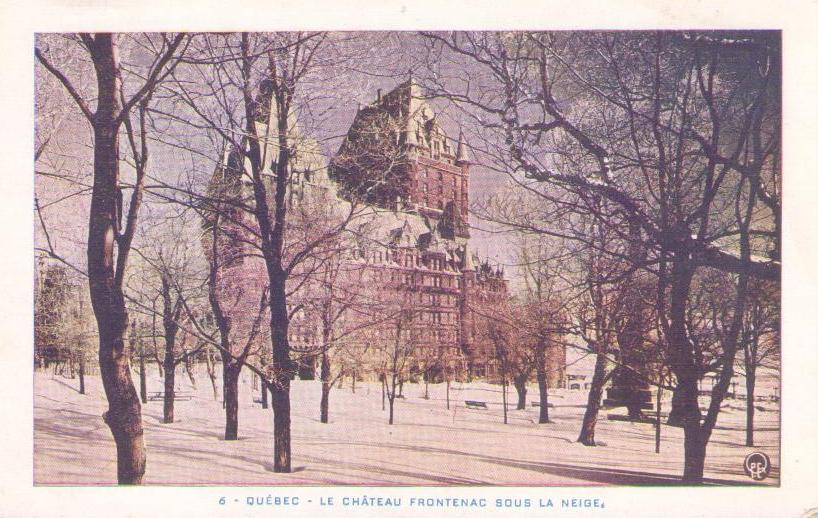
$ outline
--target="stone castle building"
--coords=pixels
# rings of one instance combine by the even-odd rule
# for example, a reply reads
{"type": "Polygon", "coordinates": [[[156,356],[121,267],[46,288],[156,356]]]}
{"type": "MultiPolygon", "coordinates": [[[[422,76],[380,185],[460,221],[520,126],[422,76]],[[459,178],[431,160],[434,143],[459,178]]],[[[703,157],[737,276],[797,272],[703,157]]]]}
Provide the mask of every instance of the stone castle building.
{"type": "MultiPolygon", "coordinates": [[[[317,197],[321,203],[357,204],[368,208],[365,217],[357,218],[350,229],[355,238],[344,260],[358,263],[364,272],[360,278],[384,292],[392,292],[408,301],[416,315],[414,347],[419,355],[434,356],[456,363],[459,372],[475,376],[495,377],[496,371],[493,347],[479,337],[474,308],[490,308],[492,304],[509,297],[508,283],[502,268],[478,257],[469,247],[469,176],[471,164],[467,146],[461,134],[456,141],[448,136],[433,110],[422,98],[419,84],[410,79],[384,95],[379,92],[373,104],[359,108],[339,149],[325,168],[319,165],[317,146],[313,143],[306,145],[308,152],[300,154],[308,174],[294,174],[292,190],[296,198],[317,197]]],[[[302,312],[290,321],[289,341],[302,377],[310,377],[317,364],[315,351],[321,347],[316,321],[302,312]]],[[[565,353],[556,351],[549,360],[550,386],[563,386],[565,353]]],[[[242,169],[234,157],[233,170],[242,169]]]]}

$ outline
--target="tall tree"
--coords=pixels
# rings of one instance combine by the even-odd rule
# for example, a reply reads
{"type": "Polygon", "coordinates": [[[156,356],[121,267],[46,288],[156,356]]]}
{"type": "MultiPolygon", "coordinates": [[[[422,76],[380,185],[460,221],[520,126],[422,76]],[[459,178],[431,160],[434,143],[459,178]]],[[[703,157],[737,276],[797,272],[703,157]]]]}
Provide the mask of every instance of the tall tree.
{"type": "Polygon", "coordinates": [[[119,38],[116,34],[79,34],[79,42],[93,65],[96,75],[95,110],[60,69],[60,64],[50,62],[44,40],[39,40],[35,52],[40,64],[59,79],[93,129],[94,147],[94,177],[88,230],[87,261],[91,300],[99,331],[99,356],[100,370],[109,407],[103,416],[112,433],[117,448],[117,479],[120,484],[140,484],[144,475],[146,458],[141,417],[141,405],[130,375],[130,351],[124,337],[128,327],[128,319],[122,287],[142,196],[148,153],[145,108],[152,92],[179,61],[175,58],[184,47],[185,35],[151,37],[158,50],[144,74],[142,82],[126,94],[124,79],[134,80],[137,76],[124,74],[120,57],[119,38]],[[123,199],[120,181],[120,130],[124,124],[136,167],[136,178],[123,227],[123,199]],[[132,126],[131,111],[138,106],[140,114],[138,125],[132,126]]]}
{"type": "MultiPolygon", "coordinates": [[[[312,81],[334,82],[338,55],[330,52],[326,33],[205,34],[198,43],[193,56],[175,77],[174,96],[185,109],[185,117],[193,128],[204,129],[224,152],[213,179],[225,183],[228,194],[215,199],[212,193],[197,195],[197,209],[206,213],[207,229],[213,229],[213,217],[217,212],[220,223],[231,230],[221,232],[237,244],[238,253],[224,261],[259,265],[264,277],[271,357],[270,370],[253,369],[271,389],[273,411],[274,468],[276,472],[289,472],[291,468],[290,413],[290,382],[297,370],[290,351],[289,321],[297,306],[290,298],[304,283],[306,274],[314,263],[312,259],[322,243],[337,236],[356,212],[355,204],[341,205],[342,216],[329,225],[320,218],[309,218],[301,197],[316,177],[325,173],[320,146],[298,128],[311,125],[297,119],[309,115],[312,90],[305,87],[312,81]]],[[[214,308],[214,314],[224,332],[240,314],[223,305],[223,320],[214,308]]],[[[227,276],[222,272],[218,281],[242,290],[240,275],[227,276]]],[[[247,360],[227,351],[223,344],[220,350],[231,363],[245,364],[247,360]]],[[[252,299],[259,290],[254,288],[245,292],[252,299]]]]}
{"type": "Polygon", "coordinates": [[[426,33],[430,57],[445,52],[472,70],[457,86],[438,83],[437,94],[447,96],[475,114],[486,143],[485,150],[521,187],[541,196],[545,210],[560,207],[569,213],[596,212],[585,200],[603,197],[618,216],[595,213],[607,225],[627,238],[644,244],[644,262],[633,266],[655,274],[660,327],[668,348],[668,364],[676,379],[673,411],[683,425],[685,436],[685,481],[702,482],[707,445],[732,371],[737,321],[731,323],[722,343],[722,369],[703,421],[698,400],[698,376],[693,347],[685,323],[692,282],[701,268],[713,268],[733,274],[732,316],[743,314],[748,276],[779,282],[780,268],[780,159],[781,103],[780,34],[772,32],[638,33],[426,33]]]}
{"type": "Polygon", "coordinates": [[[385,289],[379,289],[368,296],[371,303],[367,313],[361,313],[359,317],[369,319],[373,317],[377,325],[366,326],[358,336],[365,337],[372,343],[371,363],[372,369],[378,376],[382,384],[384,401],[388,403],[388,424],[392,425],[395,421],[395,400],[402,396],[402,384],[409,379],[413,364],[413,359],[424,340],[425,331],[423,321],[423,313],[413,301],[407,291],[409,287],[403,283],[403,279],[397,279],[389,284],[385,289]]]}
{"type": "Polygon", "coordinates": [[[780,369],[780,299],[776,286],[770,283],[754,282],[748,288],[748,302],[741,330],[740,341],[743,355],[740,367],[745,378],[746,394],[746,431],[745,446],[754,446],[754,422],[756,391],[756,385],[759,369],[765,369],[776,374],[780,369]]]}

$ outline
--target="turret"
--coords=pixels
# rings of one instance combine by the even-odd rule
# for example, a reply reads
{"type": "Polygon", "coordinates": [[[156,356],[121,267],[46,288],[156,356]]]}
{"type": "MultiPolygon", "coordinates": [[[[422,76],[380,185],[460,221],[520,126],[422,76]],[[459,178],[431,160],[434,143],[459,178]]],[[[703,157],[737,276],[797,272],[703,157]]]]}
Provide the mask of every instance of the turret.
{"type": "Polygon", "coordinates": [[[474,272],[475,269],[472,256],[468,248],[468,245],[464,245],[464,253],[463,264],[462,269],[463,273],[470,272],[474,272]]]}
{"type": "Polygon", "coordinates": [[[467,146],[465,145],[462,130],[459,135],[458,140],[456,155],[455,165],[466,165],[471,163],[467,146]]]}

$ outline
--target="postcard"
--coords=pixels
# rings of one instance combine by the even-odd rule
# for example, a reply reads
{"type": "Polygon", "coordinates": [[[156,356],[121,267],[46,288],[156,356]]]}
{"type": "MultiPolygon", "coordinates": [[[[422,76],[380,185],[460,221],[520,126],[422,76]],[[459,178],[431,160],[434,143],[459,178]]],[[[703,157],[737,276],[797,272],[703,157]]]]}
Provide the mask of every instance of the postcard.
{"type": "MultiPolygon", "coordinates": [[[[13,229],[15,255],[7,281],[16,322],[9,322],[9,453],[2,507],[11,515],[128,516],[256,515],[260,513],[353,515],[682,516],[813,516],[816,448],[809,437],[815,415],[816,352],[809,346],[815,277],[809,270],[815,234],[805,209],[811,202],[805,143],[815,136],[814,65],[800,17],[759,6],[752,19],[722,10],[706,23],[677,5],[622,4],[630,23],[603,17],[592,23],[551,23],[544,6],[519,4],[486,21],[488,10],[389,3],[357,7],[364,22],[329,21],[341,4],[320,13],[295,9],[269,25],[246,17],[247,7],[200,25],[154,11],[141,23],[144,6],[32,6],[67,15],[22,23],[20,94],[32,109],[6,131],[20,157],[13,208],[32,223],[13,229]],[[473,23],[457,23],[442,14],[462,14],[473,23]]],[[[258,5],[259,16],[272,16],[278,6],[258,5]]]]}

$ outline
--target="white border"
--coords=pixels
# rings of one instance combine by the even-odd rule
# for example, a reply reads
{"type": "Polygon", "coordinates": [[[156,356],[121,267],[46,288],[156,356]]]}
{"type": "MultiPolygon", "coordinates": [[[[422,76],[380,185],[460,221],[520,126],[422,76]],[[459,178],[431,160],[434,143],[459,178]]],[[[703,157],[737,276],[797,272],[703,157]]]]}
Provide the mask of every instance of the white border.
{"type": "MultiPolygon", "coordinates": [[[[298,509],[274,508],[218,507],[218,496],[239,497],[294,493],[310,499],[329,494],[403,495],[508,496],[538,498],[544,496],[597,497],[606,500],[606,509],[593,511],[462,509],[439,510],[443,516],[512,514],[590,516],[802,516],[806,510],[818,506],[818,452],[816,430],[818,419],[818,343],[815,337],[818,233],[813,219],[818,169],[816,97],[818,93],[818,2],[799,0],[776,5],[768,1],[676,1],[660,0],[594,2],[587,0],[536,1],[322,0],[246,1],[240,5],[228,1],[108,0],[3,1],[0,7],[0,78],[0,140],[3,152],[0,161],[0,214],[3,250],[0,260],[0,401],[0,516],[198,516],[298,514],[298,509]],[[33,33],[42,31],[107,30],[179,30],[390,29],[536,29],[737,28],[784,29],[784,296],[782,453],[781,488],[422,488],[290,488],[278,491],[274,488],[34,488],[32,484],[31,325],[32,233],[33,33]]],[[[369,514],[366,509],[334,508],[333,516],[369,514]]],[[[404,508],[392,512],[377,508],[377,515],[405,516],[412,510],[404,508]]],[[[301,513],[317,511],[301,506],[301,513]]]]}

